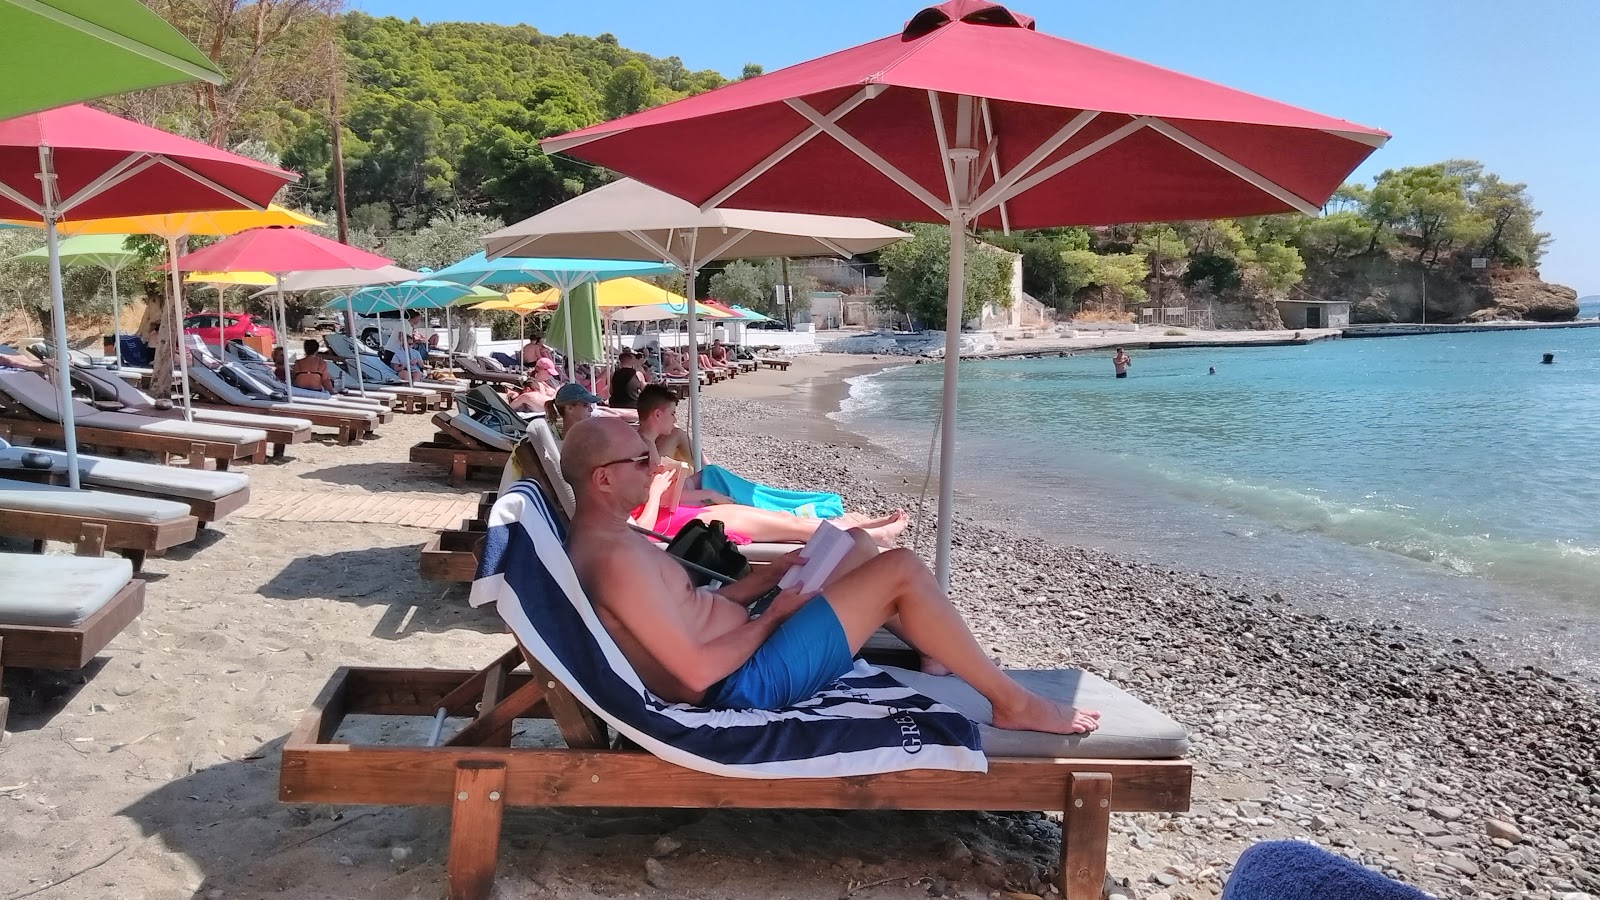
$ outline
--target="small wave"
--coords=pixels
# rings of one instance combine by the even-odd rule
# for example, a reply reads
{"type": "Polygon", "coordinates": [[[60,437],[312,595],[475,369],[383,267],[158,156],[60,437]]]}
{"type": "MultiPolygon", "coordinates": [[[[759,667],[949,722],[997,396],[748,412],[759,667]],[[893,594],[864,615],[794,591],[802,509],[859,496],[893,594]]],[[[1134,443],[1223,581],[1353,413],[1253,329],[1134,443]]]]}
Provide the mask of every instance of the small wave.
{"type": "Polygon", "coordinates": [[[887,368],[876,372],[855,376],[845,379],[848,391],[840,403],[839,409],[828,415],[837,421],[846,423],[870,417],[873,412],[881,408],[887,401],[888,390],[881,380],[880,376],[906,368],[906,364],[887,368]]]}
{"type": "Polygon", "coordinates": [[[1458,575],[1483,577],[1523,587],[1531,587],[1593,606],[1600,594],[1600,550],[1557,541],[1530,541],[1469,530],[1442,520],[1429,519],[1410,506],[1374,503],[1371,496],[1359,505],[1345,503],[1327,495],[1227,478],[1151,468],[1167,489],[1181,497],[1244,513],[1292,532],[1317,534],[1357,546],[1364,546],[1434,566],[1458,575]]]}

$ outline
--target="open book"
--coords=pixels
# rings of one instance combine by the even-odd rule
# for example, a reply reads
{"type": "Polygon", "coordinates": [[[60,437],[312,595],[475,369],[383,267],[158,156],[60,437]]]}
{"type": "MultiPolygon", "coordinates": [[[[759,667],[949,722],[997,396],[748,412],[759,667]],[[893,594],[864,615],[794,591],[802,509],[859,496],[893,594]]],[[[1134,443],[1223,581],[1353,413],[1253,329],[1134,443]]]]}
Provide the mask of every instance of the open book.
{"type": "Polygon", "coordinates": [[[854,547],[854,541],[846,531],[827,521],[822,521],[799,554],[804,562],[789,569],[780,580],[778,587],[784,590],[792,589],[804,593],[820,591],[837,566],[854,547]]]}

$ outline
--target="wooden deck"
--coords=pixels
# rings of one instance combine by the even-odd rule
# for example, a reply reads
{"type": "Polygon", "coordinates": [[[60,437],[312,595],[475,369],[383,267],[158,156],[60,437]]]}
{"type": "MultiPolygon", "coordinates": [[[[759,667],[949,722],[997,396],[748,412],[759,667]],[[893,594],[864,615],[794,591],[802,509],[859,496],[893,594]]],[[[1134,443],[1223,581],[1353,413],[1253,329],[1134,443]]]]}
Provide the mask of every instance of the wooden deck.
{"type": "Polygon", "coordinates": [[[373,523],[432,529],[455,527],[478,512],[477,494],[445,495],[422,492],[394,492],[381,494],[267,490],[254,491],[249,505],[233,514],[233,518],[283,521],[373,523]]]}

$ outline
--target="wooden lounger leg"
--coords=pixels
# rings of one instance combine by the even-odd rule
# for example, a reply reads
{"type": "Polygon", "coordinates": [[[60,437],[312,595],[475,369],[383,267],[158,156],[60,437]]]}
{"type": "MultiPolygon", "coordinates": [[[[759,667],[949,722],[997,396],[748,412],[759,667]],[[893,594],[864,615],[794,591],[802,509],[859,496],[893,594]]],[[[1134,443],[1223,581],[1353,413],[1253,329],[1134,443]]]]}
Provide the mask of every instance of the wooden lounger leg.
{"type": "Polygon", "coordinates": [[[1101,900],[1106,876],[1111,794],[1113,783],[1112,775],[1105,773],[1075,773],[1071,777],[1063,823],[1060,873],[1062,881],[1061,889],[1065,900],[1101,900]]]}
{"type": "MultiPolygon", "coordinates": [[[[104,554],[107,528],[104,524],[94,523],[85,523],[81,526],[79,538],[75,544],[74,554],[78,556],[100,556],[104,554]]],[[[139,565],[142,561],[142,558],[134,563],[135,572],[139,569],[139,565]]]]}
{"type": "Polygon", "coordinates": [[[460,454],[454,454],[452,458],[449,477],[450,484],[458,489],[464,487],[467,479],[468,466],[465,456],[460,454]]]}
{"type": "Polygon", "coordinates": [[[341,425],[338,429],[337,443],[340,445],[349,445],[353,441],[352,427],[348,425],[341,425]]]}
{"type": "Polygon", "coordinates": [[[462,761],[457,765],[448,864],[449,900],[488,900],[495,875],[503,814],[506,771],[503,761],[462,761]]]}
{"type": "MultiPolygon", "coordinates": [[[[9,711],[9,699],[2,693],[0,693],[0,739],[3,739],[9,711]]],[[[3,639],[0,639],[0,685],[3,685],[4,667],[4,656],[3,639]]]]}
{"type": "Polygon", "coordinates": [[[206,458],[204,445],[199,443],[191,443],[187,459],[187,464],[189,468],[198,469],[202,470],[206,468],[206,458]]]}
{"type": "Polygon", "coordinates": [[[268,458],[268,445],[264,442],[257,445],[257,449],[251,460],[253,464],[264,464],[268,458]]]}
{"type": "Polygon", "coordinates": [[[282,459],[285,453],[286,445],[281,443],[272,444],[272,459],[282,459]]]}

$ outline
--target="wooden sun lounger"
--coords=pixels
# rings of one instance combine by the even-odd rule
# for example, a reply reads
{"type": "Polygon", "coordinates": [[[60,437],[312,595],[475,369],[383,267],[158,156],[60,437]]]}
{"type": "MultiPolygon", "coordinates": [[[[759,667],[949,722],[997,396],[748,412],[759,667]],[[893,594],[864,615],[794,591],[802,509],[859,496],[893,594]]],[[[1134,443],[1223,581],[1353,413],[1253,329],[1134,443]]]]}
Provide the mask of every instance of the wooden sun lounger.
{"type": "Polygon", "coordinates": [[[187,543],[197,536],[200,524],[197,516],[185,515],[158,522],[141,522],[63,512],[55,512],[7,507],[0,508],[0,534],[33,541],[35,553],[43,552],[45,541],[56,541],[74,544],[76,555],[97,556],[111,550],[128,559],[136,571],[140,570],[147,555],[187,543]]]}
{"type": "MultiPolygon", "coordinates": [[[[220,520],[249,504],[250,497],[249,487],[212,499],[197,498],[109,485],[84,483],[83,487],[91,490],[181,503],[189,506],[190,514],[198,519],[201,527],[220,520]]],[[[68,474],[64,467],[38,469],[0,463],[0,478],[66,487],[69,483],[68,474]]]]}
{"type": "Polygon", "coordinates": [[[460,583],[469,583],[475,580],[483,539],[488,529],[487,523],[489,512],[498,496],[495,491],[482,494],[475,518],[463,519],[460,529],[441,530],[421,549],[420,574],[424,580],[460,583]]]}
{"type": "MultiPolygon", "coordinates": [[[[347,413],[330,407],[325,410],[318,410],[302,404],[291,411],[285,411],[287,415],[309,421],[316,426],[337,429],[337,443],[344,445],[359,441],[367,435],[370,428],[368,413],[355,410],[347,413]]],[[[207,398],[207,402],[199,402],[194,405],[199,408],[264,415],[272,413],[269,408],[229,405],[199,383],[192,383],[197,394],[207,398]]],[[[378,415],[385,411],[374,408],[370,415],[378,415]]]]}
{"type": "Polygon", "coordinates": [[[768,357],[757,357],[755,361],[759,366],[763,366],[771,369],[787,371],[792,362],[783,359],[768,357]]]}
{"type": "Polygon", "coordinates": [[[510,458],[510,452],[486,445],[456,426],[448,414],[440,413],[434,416],[433,423],[439,430],[431,441],[425,441],[412,446],[409,455],[409,462],[444,466],[448,470],[450,485],[462,488],[473,469],[491,469],[496,479],[510,458]]]}
{"type": "MultiPolygon", "coordinates": [[[[82,669],[143,611],[145,581],[134,578],[93,615],[77,626],[64,627],[0,624],[0,679],[5,667],[68,670],[82,669]]],[[[9,699],[0,693],[0,733],[4,732],[9,712],[9,699]]]]}
{"type": "Polygon", "coordinates": [[[475,357],[462,355],[457,355],[454,360],[455,364],[466,374],[469,387],[474,387],[479,384],[492,383],[512,384],[521,385],[525,378],[516,374],[492,371],[486,367],[475,357]]]}
{"type": "Polygon", "coordinates": [[[452,818],[448,871],[451,900],[486,900],[492,888],[504,811],[508,807],[986,810],[1064,810],[1060,889],[1066,900],[1100,900],[1104,879],[1111,812],[1175,812],[1189,809],[1193,767],[1185,760],[1052,759],[990,758],[987,774],[918,770],[869,776],[769,780],[720,777],[687,769],[638,750],[610,749],[607,726],[529,656],[527,675],[514,672],[524,655],[516,647],[479,672],[340,667],[288,739],[282,754],[279,800],[291,804],[317,803],[450,806],[452,818]],[[352,715],[433,717],[440,709],[473,722],[437,747],[343,744],[334,740],[343,719],[352,715]],[[511,748],[509,743],[518,718],[553,719],[567,745],[565,749],[511,748]]]}
{"type": "MultiPolygon", "coordinates": [[[[185,458],[189,467],[203,469],[208,459],[214,461],[216,469],[226,471],[232,462],[264,462],[267,458],[267,441],[241,442],[225,442],[198,440],[183,437],[89,427],[80,424],[74,429],[80,449],[97,448],[119,451],[138,450],[155,454],[164,464],[173,456],[185,458]]],[[[27,413],[9,413],[0,419],[0,438],[14,444],[17,437],[61,443],[65,438],[62,426],[58,423],[39,419],[27,413]]]]}

